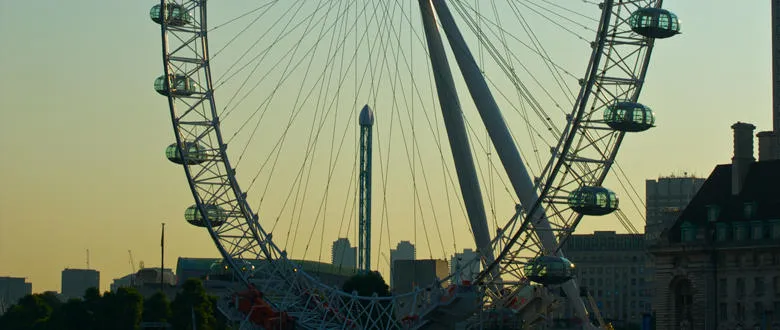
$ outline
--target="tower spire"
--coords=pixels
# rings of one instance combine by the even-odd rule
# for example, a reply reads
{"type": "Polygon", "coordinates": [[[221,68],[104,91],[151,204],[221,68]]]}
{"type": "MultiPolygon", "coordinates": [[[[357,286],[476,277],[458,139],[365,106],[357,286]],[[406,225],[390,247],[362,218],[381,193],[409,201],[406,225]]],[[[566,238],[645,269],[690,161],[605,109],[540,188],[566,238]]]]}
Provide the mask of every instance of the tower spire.
{"type": "Polygon", "coordinates": [[[372,164],[372,130],[374,122],[374,116],[373,112],[369,106],[365,105],[361,111],[359,116],[360,132],[360,158],[359,181],[359,230],[358,253],[358,270],[366,273],[371,270],[370,264],[371,260],[371,186],[372,164]]]}

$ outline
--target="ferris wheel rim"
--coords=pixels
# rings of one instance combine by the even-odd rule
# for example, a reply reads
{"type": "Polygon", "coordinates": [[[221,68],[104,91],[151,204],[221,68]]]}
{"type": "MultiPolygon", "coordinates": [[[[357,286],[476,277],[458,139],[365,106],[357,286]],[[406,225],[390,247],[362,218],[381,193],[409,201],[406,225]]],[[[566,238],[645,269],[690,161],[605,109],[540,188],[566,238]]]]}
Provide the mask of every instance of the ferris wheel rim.
{"type": "MultiPolygon", "coordinates": [[[[227,170],[226,176],[239,208],[248,224],[252,236],[269,260],[283,260],[299,270],[300,274],[313,284],[317,285],[324,289],[334,289],[325,285],[299,267],[293,260],[287,259],[285,251],[276,246],[269,233],[264,232],[263,227],[259,224],[257,215],[252,212],[244,193],[240,188],[226,151],[228,146],[224,141],[219,122],[219,115],[215,105],[213,83],[211,79],[211,68],[208,61],[208,49],[206,1],[200,1],[201,30],[202,34],[201,41],[204,47],[202,68],[207,77],[207,89],[204,96],[208,101],[214,121],[213,128],[218,139],[220,159],[227,170]]],[[[178,151],[183,154],[182,146],[184,142],[180,133],[180,127],[177,121],[175,95],[167,95],[178,151]]],[[[212,226],[207,226],[210,236],[217,246],[224,259],[232,269],[240,269],[234,258],[221,243],[219,235],[212,226]]],[[[208,205],[199,194],[189,166],[184,165],[185,173],[197,207],[204,214],[208,205]]],[[[171,75],[170,65],[169,46],[167,41],[169,28],[167,23],[162,23],[161,27],[163,50],[164,74],[167,77],[171,75]]],[[[614,160],[625,133],[620,134],[607,162],[611,165],[614,160]]],[[[643,84],[651,53],[652,47],[651,43],[645,56],[643,70],[640,77],[643,84]]],[[[395,299],[392,297],[360,297],[365,299],[388,300],[395,299]]],[[[578,97],[578,104],[582,96],[590,94],[592,86],[587,91],[583,89],[578,97]]],[[[348,297],[353,297],[349,294],[338,290],[333,290],[336,294],[348,297]]],[[[600,182],[605,178],[610,168],[608,168],[602,172],[600,182]]],[[[250,280],[242,275],[241,280],[247,284],[251,284],[250,280]]],[[[635,99],[640,94],[642,83],[637,88],[635,99]]],[[[568,135],[570,141],[574,139],[576,131],[568,135]]],[[[164,6],[170,1],[160,0],[160,5],[164,6]]],[[[557,173],[560,169],[556,169],[551,173],[557,173]]],[[[166,80],[170,90],[170,81],[166,80]]],[[[207,216],[206,221],[210,224],[210,220],[207,216]]],[[[540,202],[544,196],[544,195],[540,195],[540,202]]],[[[592,64],[593,58],[588,62],[592,64]]],[[[566,160],[561,159],[561,164],[566,160]]],[[[659,7],[661,1],[657,1],[659,7]]],[[[559,143],[564,139],[563,135],[559,143]]]]}

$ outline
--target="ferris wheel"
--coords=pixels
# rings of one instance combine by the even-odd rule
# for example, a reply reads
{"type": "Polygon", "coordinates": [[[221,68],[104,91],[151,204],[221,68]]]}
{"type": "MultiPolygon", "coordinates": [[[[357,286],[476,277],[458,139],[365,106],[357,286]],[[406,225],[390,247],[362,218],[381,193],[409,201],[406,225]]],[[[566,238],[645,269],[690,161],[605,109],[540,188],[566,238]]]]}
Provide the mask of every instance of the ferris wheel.
{"type": "Polygon", "coordinates": [[[545,0],[369,0],[282,1],[235,0],[208,5],[206,0],[162,0],[151,9],[151,19],[161,26],[164,71],[154,82],[155,91],[167,98],[176,139],[166,150],[167,159],[183,168],[195,201],[184,213],[188,222],[208,232],[225,261],[221,268],[230,269],[257,294],[265,312],[235,314],[265,328],[295,325],[304,328],[451,328],[456,321],[475,327],[506,318],[527,321],[525,310],[541,286],[560,285],[582,322],[589,322],[587,310],[579,297],[573,266],[559,249],[580,223],[618,210],[617,194],[603,185],[626,134],[646,131],[655,125],[653,110],[639,102],[655,40],[675,36],[681,28],[676,16],[662,7],[662,0],[549,1],[545,0]],[[374,235],[365,243],[378,252],[364,261],[374,269],[386,267],[391,239],[413,239],[427,256],[445,257],[460,247],[476,247],[482,271],[471,282],[447,278],[387,297],[357,295],[326,285],[295,260],[322,259],[328,242],[355,233],[354,218],[361,212],[374,215],[374,235]],[[375,169],[373,212],[358,201],[359,182],[361,125],[372,128],[375,169]]]}

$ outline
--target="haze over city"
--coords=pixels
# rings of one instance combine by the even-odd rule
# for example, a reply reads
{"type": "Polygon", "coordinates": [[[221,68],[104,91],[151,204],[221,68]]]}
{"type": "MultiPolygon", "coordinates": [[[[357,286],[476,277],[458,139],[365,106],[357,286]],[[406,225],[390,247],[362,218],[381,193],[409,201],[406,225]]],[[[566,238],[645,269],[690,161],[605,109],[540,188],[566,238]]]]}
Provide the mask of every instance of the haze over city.
{"type": "MultiPolygon", "coordinates": [[[[85,249],[91,249],[91,266],[100,269],[107,279],[128,272],[127,249],[133,250],[139,260],[158,263],[159,222],[168,223],[168,258],[181,255],[218,256],[207,235],[182,221],[183,210],[192,199],[179,169],[168,165],[161,151],[170,141],[170,123],[166,116],[165,105],[151,89],[151,79],[160,73],[159,42],[154,36],[157,27],[135,17],[146,15],[148,3],[101,3],[99,12],[122,15],[91,15],[72,3],[8,2],[0,4],[0,32],[7,45],[0,50],[3,91],[0,108],[6,119],[0,123],[1,144],[6,156],[1,174],[4,184],[0,201],[0,259],[5,275],[26,276],[33,282],[35,291],[57,290],[62,267],[85,267],[85,249]],[[47,19],[31,26],[22,12],[45,15],[47,19]]],[[[739,6],[702,0],[669,3],[682,18],[683,34],[657,47],[642,99],[658,113],[658,127],[644,135],[632,136],[621,151],[620,162],[633,182],[639,186],[644,179],[684,172],[705,176],[716,164],[729,161],[729,125],[737,121],[752,122],[765,129],[770,127],[771,84],[768,2],[739,6]]],[[[584,223],[579,232],[618,227],[617,222],[604,224],[584,223]]]]}

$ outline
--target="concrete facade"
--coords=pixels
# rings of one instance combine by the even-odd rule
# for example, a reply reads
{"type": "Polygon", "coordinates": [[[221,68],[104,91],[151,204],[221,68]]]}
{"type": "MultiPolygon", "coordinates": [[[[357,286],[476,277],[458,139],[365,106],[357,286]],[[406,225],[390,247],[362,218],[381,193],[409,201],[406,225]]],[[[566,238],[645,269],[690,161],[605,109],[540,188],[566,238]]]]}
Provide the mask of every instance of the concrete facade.
{"type": "Polygon", "coordinates": [[[93,269],[66,269],[62,271],[61,284],[61,293],[64,299],[77,298],[83,297],[86,290],[93,287],[99,290],[101,289],[100,284],[100,272],[93,269]]]}
{"type": "Polygon", "coordinates": [[[680,177],[670,176],[654,179],[646,180],[646,220],[645,235],[648,240],[655,240],[659,238],[662,231],[678,217],[693,197],[698,191],[706,179],[690,176],[686,176],[680,177]]]}
{"type": "Polygon", "coordinates": [[[333,242],[331,253],[331,261],[333,265],[341,266],[343,268],[348,269],[352,269],[357,267],[357,247],[353,247],[350,242],[348,238],[340,238],[333,242]]]}
{"type": "Polygon", "coordinates": [[[451,268],[451,274],[453,274],[453,280],[461,281],[472,281],[479,273],[481,269],[481,263],[477,260],[473,262],[472,261],[479,258],[479,254],[475,251],[471,249],[465,249],[460,253],[455,253],[450,262],[451,268]]]}
{"type": "Polygon", "coordinates": [[[393,282],[394,264],[396,260],[416,260],[416,249],[414,245],[409,241],[400,241],[397,245],[396,249],[390,249],[390,286],[393,287],[393,282]]]}
{"type": "MultiPolygon", "coordinates": [[[[645,241],[642,234],[618,234],[613,231],[597,231],[590,235],[574,235],[564,244],[564,253],[575,265],[577,270],[576,279],[580,286],[589,292],[595,300],[603,318],[618,324],[640,324],[643,314],[651,312],[650,286],[646,282],[646,262],[645,241]]],[[[569,305],[561,309],[565,315],[556,315],[556,318],[571,318],[575,314],[569,305]]]]}
{"type": "Polygon", "coordinates": [[[27,282],[25,278],[5,277],[0,277],[0,315],[2,315],[9,307],[17,302],[21,298],[32,293],[32,283],[27,282]]]}
{"type": "MultiPolygon", "coordinates": [[[[449,274],[449,267],[446,260],[434,259],[429,259],[425,260],[396,260],[393,266],[395,270],[392,275],[392,281],[395,286],[391,287],[391,292],[396,295],[412,292],[416,288],[422,288],[431,286],[436,280],[446,278],[449,274]]],[[[396,308],[396,316],[401,317],[408,315],[415,309],[414,296],[406,299],[401,299],[401,303],[403,307],[396,308]]]]}

